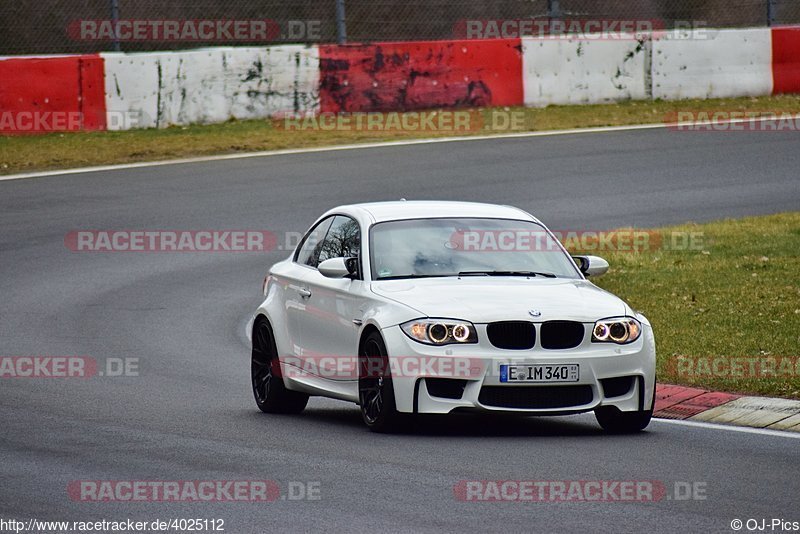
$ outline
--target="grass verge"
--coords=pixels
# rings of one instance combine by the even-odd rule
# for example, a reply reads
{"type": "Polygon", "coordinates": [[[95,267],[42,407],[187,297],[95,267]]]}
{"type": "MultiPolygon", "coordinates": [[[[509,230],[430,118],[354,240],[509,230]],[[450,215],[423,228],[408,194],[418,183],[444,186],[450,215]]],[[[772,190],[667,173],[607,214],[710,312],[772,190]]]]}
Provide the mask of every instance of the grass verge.
{"type": "MultiPolygon", "coordinates": [[[[491,109],[475,110],[484,117],[484,127],[468,132],[448,130],[437,131],[358,131],[337,129],[324,131],[309,129],[289,131],[281,127],[281,122],[269,120],[233,121],[222,124],[113,132],[86,132],[24,136],[0,136],[0,175],[21,172],[109,164],[149,161],[198,156],[393,140],[509,132],[507,129],[492,129],[491,109]]],[[[773,97],[672,101],[633,101],[616,104],[564,106],[531,109],[527,108],[505,109],[523,114],[522,127],[513,131],[541,131],[573,128],[658,123],[673,120],[678,111],[742,111],[788,113],[800,113],[800,95],[785,95],[773,97]]]]}
{"type": "Polygon", "coordinates": [[[654,328],[657,344],[659,381],[748,394],[800,398],[800,212],[722,221],[699,225],[691,224],[660,229],[661,243],[669,243],[676,234],[680,245],[685,235],[695,234],[695,250],[678,250],[661,246],[635,252],[596,252],[611,263],[609,274],[595,281],[598,285],[620,296],[647,316],[654,328]],[[775,363],[775,374],[767,374],[771,360],[775,363]],[[756,376],[752,376],[750,360],[754,366],[756,376]]]}

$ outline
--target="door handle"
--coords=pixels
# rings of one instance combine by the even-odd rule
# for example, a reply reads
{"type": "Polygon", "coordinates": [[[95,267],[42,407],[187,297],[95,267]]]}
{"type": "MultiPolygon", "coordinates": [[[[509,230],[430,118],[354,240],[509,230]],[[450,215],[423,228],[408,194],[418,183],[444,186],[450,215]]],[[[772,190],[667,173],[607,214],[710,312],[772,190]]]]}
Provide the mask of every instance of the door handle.
{"type": "Polygon", "coordinates": [[[298,290],[297,290],[299,294],[302,298],[307,298],[311,297],[312,294],[310,290],[303,288],[298,288],[298,290]]]}

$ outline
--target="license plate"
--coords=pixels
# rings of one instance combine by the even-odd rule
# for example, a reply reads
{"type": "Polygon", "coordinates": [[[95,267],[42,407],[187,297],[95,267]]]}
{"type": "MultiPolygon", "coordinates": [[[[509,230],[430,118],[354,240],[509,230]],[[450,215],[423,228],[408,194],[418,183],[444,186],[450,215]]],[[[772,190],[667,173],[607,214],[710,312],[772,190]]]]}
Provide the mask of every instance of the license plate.
{"type": "Polygon", "coordinates": [[[575,382],[579,382],[579,364],[573,364],[547,365],[543,364],[528,365],[526,364],[504,364],[500,366],[500,382],[504,383],[513,382],[544,383],[575,382]]]}

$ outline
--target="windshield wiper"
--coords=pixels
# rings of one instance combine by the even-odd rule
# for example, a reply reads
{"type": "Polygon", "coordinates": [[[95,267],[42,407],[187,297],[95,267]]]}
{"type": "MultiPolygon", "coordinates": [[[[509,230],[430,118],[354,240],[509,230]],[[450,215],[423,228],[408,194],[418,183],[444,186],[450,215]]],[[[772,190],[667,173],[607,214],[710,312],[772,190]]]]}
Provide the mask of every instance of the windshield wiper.
{"type": "Polygon", "coordinates": [[[410,279],[423,278],[427,278],[442,277],[451,276],[453,275],[437,274],[409,274],[407,275],[402,275],[382,277],[377,277],[376,281],[395,280],[410,279]]]}
{"type": "Polygon", "coordinates": [[[557,275],[553,273],[529,271],[463,271],[458,273],[458,277],[465,276],[517,276],[534,277],[539,276],[549,278],[557,278],[557,275]]]}

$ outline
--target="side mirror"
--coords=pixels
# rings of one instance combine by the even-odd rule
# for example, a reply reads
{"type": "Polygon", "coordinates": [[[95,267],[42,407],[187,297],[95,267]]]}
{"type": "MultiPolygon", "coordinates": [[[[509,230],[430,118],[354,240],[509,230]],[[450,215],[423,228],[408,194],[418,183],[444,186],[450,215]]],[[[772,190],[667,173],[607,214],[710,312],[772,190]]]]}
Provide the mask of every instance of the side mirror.
{"type": "Polygon", "coordinates": [[[327,278],[338,279],[350,277],[356,274],[357,270],[357,258],[346,258],[340,257],[338,258],[332,258],[324,261],[319,264],[318,269],[321,274],[327,278]]]}
{"type": "Polygon", "coordinates": [[[596,277],[601,276],[607,272],[609,268],[608,262],[602,258],[597,256],[574,256],[573,258],[582,273],[587,277],[596,277]]]}

